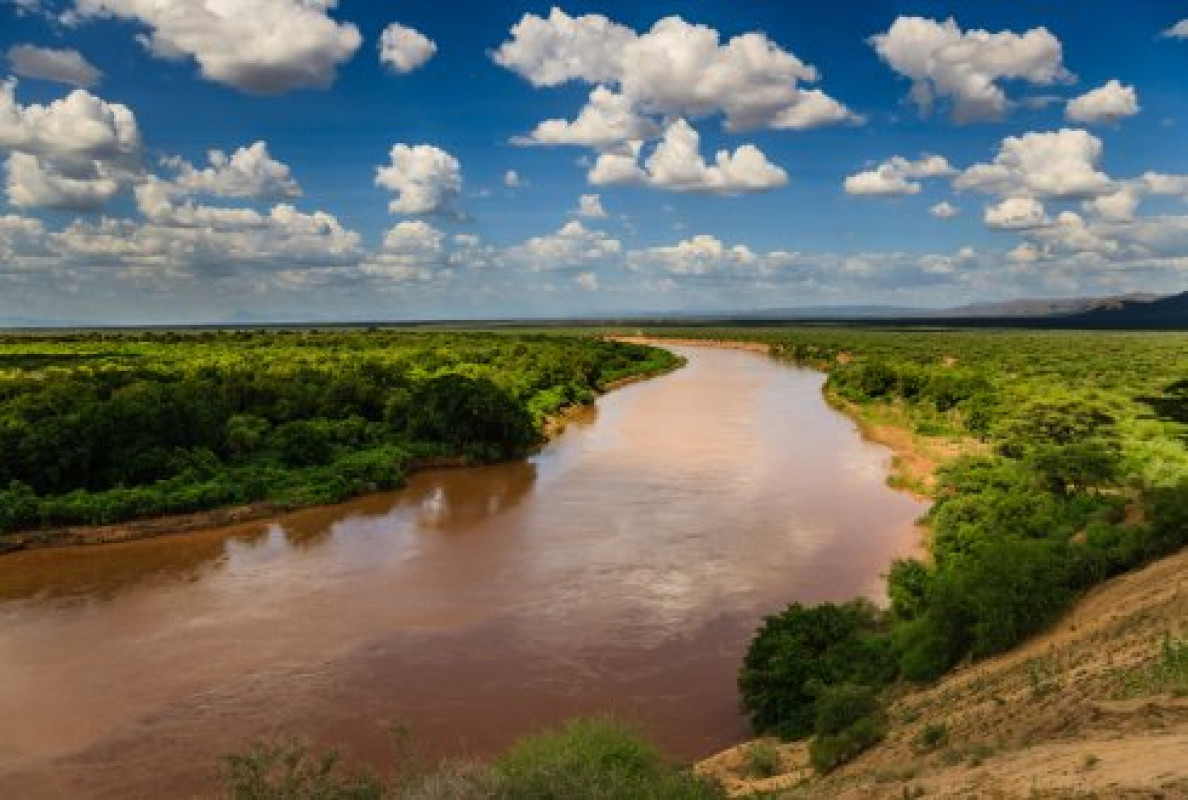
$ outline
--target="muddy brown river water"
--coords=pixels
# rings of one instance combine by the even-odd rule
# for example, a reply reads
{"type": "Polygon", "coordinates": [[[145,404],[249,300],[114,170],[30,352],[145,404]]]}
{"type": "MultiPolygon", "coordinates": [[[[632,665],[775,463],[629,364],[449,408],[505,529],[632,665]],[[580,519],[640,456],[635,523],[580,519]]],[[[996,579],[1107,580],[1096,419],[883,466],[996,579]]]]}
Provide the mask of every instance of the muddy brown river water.
{"type": "Polygon", "coordinates": [[[489,755],[527,731],[576,715],[608,711],[634,721],[675,758],[697,759],[745,735],[735,688],[736,669],[757,622],[789,602],[882,597],[888,563],[919,546],[913,524],[925,505],[884,485],[890,452],[860,438],[852,422],[823,404],[820,375],[743,351],[678,347],[690,362],[683,370],[612,392],[527,463],[420,473],[404,490],[234,527],[118,545],[20,553],[0,558],[0,798],[126,798],[210,796],[217,790],[217,757],[256,736],[285,733],[339,746],[352,759],[383,763],[394,724],[408,725],[428,755],[489,755]]]}

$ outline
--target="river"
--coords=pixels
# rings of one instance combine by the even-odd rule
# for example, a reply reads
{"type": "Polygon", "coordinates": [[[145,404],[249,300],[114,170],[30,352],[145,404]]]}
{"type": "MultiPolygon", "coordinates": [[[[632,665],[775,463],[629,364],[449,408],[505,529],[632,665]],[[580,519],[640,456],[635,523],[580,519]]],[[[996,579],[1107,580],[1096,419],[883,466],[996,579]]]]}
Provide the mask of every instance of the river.
{"type": "Polygon", "coordinates": [[[117,545],[24,552],[0,557],[0,797],[118,798],[208,796],[217,788],[217,757],[256,736],[289,734],[341,747],[349,758],[380,763],[389,755],[392,725],[407,725],[427,755],[488,755],[526,732],[571,716],[608,711],[634,721],[673,757],[698,759],[745,735],[734,684],[738,665],[758,621],[790,602],[883,598],[883,574],[894,557],[916,551],[921,502],[885,486],[890,452],[861,439],[853,423],[822,402],[822,375],[742,351],[681,346],[689,364],[677,372],[610,392],[530,461],[495,466],[419,473],[403,490],[233,527],[117,545]]]}

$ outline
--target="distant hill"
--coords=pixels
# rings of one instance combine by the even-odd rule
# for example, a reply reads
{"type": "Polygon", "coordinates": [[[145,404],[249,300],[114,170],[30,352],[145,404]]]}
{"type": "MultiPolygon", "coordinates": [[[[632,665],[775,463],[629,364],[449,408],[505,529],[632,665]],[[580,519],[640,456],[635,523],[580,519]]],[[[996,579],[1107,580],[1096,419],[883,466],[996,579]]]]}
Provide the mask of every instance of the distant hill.
{"type": "Polygon", "coordinates": [[[1188,292],[1147,301],[1128,300],[1061,318],[1061,324],[1070,327],[1138,329],[1169,329],[1188,330],[1188,292]]]}
{"type": "Polygon", "coordinates": [[[1145,293],[1134,293],[1118,296],[1045,299],[1023,299],[966,305],[937,312],[927,316],[948,317],[1038,317],[1079,314],[1103,309],[1118,309],[1131,305],[1145,304],[1161,299],[1160,295],[1145,293]]]}

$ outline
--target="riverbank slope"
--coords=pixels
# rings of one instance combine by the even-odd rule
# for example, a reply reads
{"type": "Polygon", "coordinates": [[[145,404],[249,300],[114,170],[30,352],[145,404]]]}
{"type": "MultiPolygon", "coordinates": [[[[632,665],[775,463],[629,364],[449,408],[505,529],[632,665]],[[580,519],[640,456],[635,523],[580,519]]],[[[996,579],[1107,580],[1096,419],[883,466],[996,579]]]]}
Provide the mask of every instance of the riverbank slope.
{"type": "Polygon", "coordinates": [[[748,774],[747,743],[701,762],[696,769],[721,781],[734,796],[773,796],[790,798],[1023,797],[1186,797],[1188,792],[1188,700],[1184,694],[1188,655],[1174,637],[1188,634],[1188,550],[1113,579],[1090,591],[1053,629],[1000,656],[955,671],[932,686],[903,693],[891,704],[888,738],[827,778],[816,777],[809,765],[806,743],[777,744],[782,759],[776,776],[758,780],[748,774]]]}

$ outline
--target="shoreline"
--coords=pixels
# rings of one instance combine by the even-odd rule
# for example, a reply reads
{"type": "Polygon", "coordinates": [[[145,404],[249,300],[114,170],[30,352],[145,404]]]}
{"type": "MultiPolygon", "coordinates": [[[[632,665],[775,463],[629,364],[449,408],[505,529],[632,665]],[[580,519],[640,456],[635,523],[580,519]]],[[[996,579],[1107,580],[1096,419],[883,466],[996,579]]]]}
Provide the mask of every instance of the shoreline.
{"type": "MultiPolygon", "coordinates": [[[[86,525],[27,530],[0,535],[0,559],[10,553],[68,547],[91,547],[201,532],[234,525],[268,519],[304,509],[333,506],[337,503],[322,503],[290,505],[265,501],[187,513],[156,516],[103,525],[86,525]]],[[[464,456],[444,456],[412,460],[407,464],[403,484],[389,491],[399,491],[414,474],[433,469],[457,469],[482,465],[472,463],[464,456]]],[[[593,406],[593,404],[567,406],[548,416],[542,424],[542,447],[564,432],[568,420],[593,406]]],[[[598,389],[596,398],[623,387],[667,374],[684,366],[684,359],[674,366],[635,374],[609,382],[598,389]]],[[[338,502],[342,502],[371,494],[366,492],[338,502]]]]}

